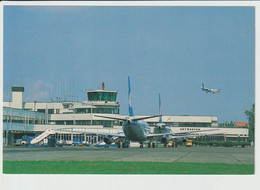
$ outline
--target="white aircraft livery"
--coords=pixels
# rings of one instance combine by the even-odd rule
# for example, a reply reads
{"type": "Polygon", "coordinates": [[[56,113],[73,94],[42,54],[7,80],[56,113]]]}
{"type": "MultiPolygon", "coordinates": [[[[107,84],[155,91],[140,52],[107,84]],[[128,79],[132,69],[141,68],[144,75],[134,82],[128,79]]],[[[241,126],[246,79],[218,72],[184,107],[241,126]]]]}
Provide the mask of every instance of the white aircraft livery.
{"type": "Polygon", "coordinates": [[[218,93],[219,94],[221,89],[214,89],[206,88],[204,85],[204,83],[202,83],[201,88],[202,91],[208,93],[214,93],[212,94],[218,93]]]}

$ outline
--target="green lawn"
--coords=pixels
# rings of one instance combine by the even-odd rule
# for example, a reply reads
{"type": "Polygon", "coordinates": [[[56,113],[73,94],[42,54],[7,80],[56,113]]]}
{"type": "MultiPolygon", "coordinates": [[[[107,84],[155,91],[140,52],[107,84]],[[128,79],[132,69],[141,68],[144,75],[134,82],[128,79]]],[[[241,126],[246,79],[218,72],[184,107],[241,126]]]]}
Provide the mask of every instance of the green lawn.
{"type": "Polygon", "coordinates": [[[254,174],[254,165],[252,164],[245,165],[241,164],[232,164],[210,163],[183,163],[161,162],[131,162],[109,161],[3,161],[3,173],[8,174],[254,174]]]}

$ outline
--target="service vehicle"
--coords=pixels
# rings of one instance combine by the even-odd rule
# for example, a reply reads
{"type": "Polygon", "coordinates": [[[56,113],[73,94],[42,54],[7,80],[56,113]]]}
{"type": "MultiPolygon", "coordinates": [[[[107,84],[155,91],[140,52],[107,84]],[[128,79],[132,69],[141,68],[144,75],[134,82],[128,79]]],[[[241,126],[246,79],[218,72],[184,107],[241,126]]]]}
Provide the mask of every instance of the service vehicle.
{"type": "Polygon", "coordinates": [[[187,147],[191,147],[192,145],[192,140],[187,140],[186,144],[184,145],[187,147]]]}

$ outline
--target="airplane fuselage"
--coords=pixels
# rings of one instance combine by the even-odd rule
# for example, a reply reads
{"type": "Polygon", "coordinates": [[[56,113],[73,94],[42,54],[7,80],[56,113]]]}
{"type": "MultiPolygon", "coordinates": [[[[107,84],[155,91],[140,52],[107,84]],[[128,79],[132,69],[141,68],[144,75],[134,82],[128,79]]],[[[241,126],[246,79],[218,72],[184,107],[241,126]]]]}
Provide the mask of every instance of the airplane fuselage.
{"type": "Polygon", "coordinates": [[[146,140],[147,140],[147,135],[150,134],[150,128],[146,121],[141,120],[139,121],[133,121],[127,122],[127,121],[123,123],[123,130],[127,139],[127,140],[132,141],[142,142],[146,140]]]}
{"type": "Polygon", "coordinates": [[[216,93],[220,93],[220,89],[211,89],[204,87],[204,83],[202,83],[201,90],[207,93],[211,93],[215,94],[216,93]]]}
{"type": "MultiPolygon", "coordinates": [[[[172,132],[170,127],[163,123],[159,123],[155,126],[154,131],[153,133],[157,134],[166,133],[170,133],[172,132]]],[[[166,143],[164,139],[166,138],[162,136],[163,137],[157,137],[156,139],[162,143],[166,143]]]]}
{"type": "Polygon", "coordinates": [[[154,129],[154,133],[171,133],[172,132],[170,127],[164,124],[157,124],[154,129]]]}

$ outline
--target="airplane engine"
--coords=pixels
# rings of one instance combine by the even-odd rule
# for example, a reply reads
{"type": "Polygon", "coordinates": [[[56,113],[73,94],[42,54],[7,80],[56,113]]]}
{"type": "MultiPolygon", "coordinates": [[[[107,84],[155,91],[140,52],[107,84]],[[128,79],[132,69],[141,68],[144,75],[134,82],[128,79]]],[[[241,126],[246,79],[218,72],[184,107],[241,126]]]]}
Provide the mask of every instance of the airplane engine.
{"type": "Polygon", "coordinates": [[[107,137],[109,136],[105,136],[104,138],[104,142],[107,144],[111,144],[113,142],[113,138],[107,137]]]}
{"type": "Polygon", "coordinates": [[[165,137],[163,137],[161,141],[163,142],[161,143],[165,143],[169,140],[165,137]]]}
{"type": "Polygon", "coordinates": [[[162,140],[161,140],[163,144],[167,143],[169,140],[169,138],[168,137],[164,135],[162,138],[162,140]]]}

